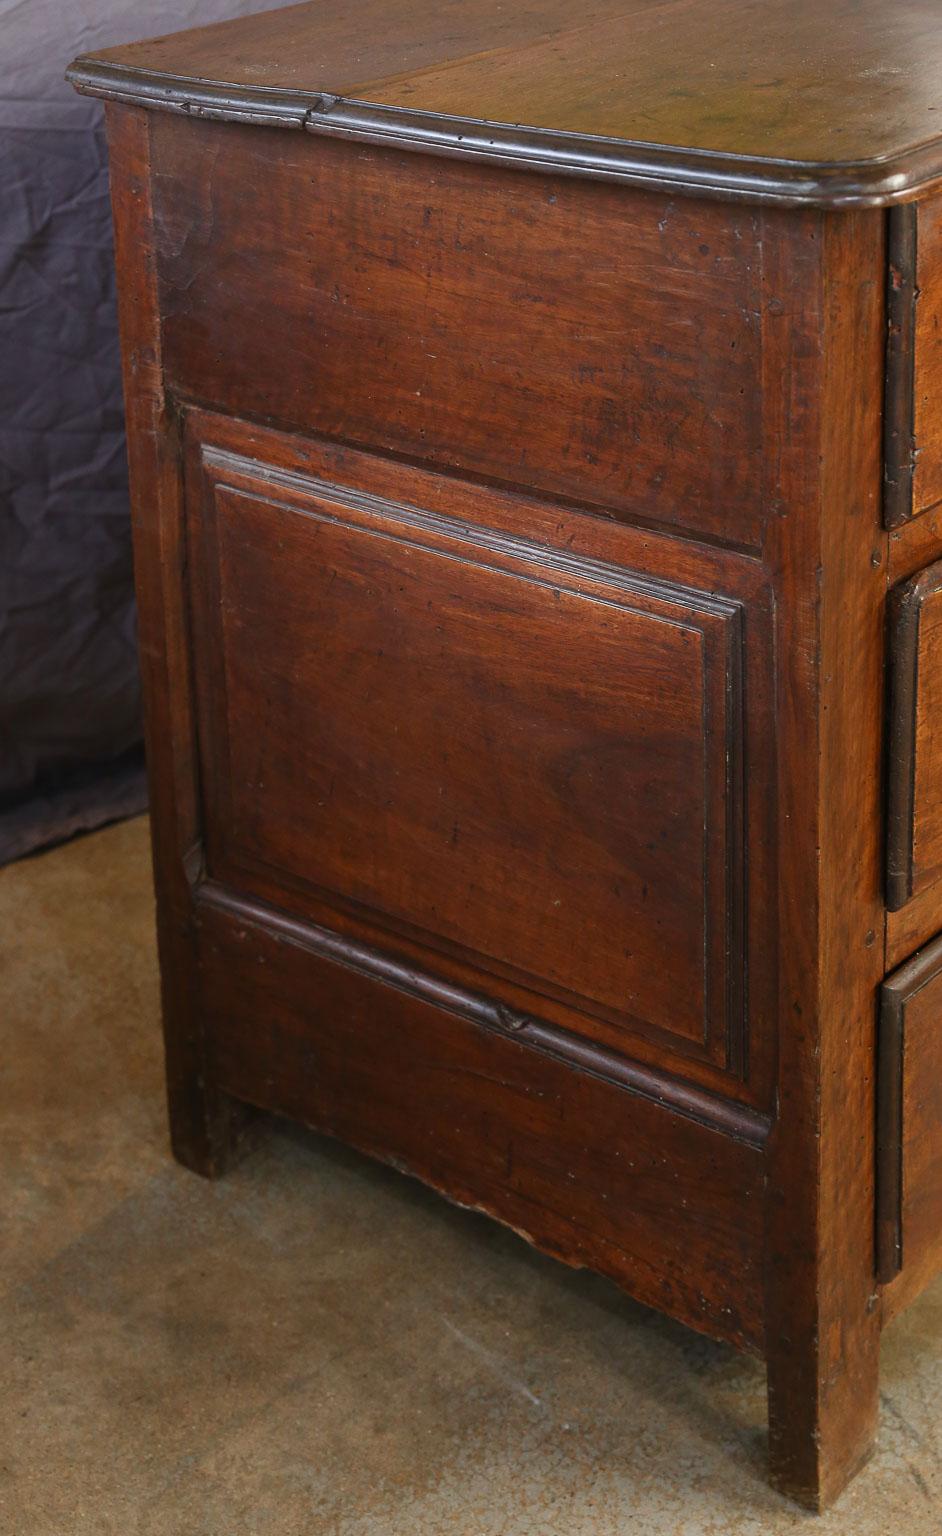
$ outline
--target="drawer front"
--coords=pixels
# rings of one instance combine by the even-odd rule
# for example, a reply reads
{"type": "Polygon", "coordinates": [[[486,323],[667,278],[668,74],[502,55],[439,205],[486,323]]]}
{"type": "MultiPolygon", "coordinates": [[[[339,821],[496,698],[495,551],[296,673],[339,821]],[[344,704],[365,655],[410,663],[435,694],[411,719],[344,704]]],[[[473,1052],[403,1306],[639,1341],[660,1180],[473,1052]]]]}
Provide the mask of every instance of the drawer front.
{"type": "Polygon", "coordinates": [[[880,1024],[877,1253],[879,1279],[889,1282],[899,1275],[908,1299],[924,1286],[942,1265],[942,936],[933,941],[889,978],[883,987],[880,1024]]]}
{"type": "Polygon", "coordinates": [[[942,194],[891,209],[889,229],[887,407],[885,422],[886,472],[885,516],[888,526],[898,526],[917,516],[942,506],[942,194]]]}
{"type": "Polygon", "coordinates": [[[942,503],[942,197],[937,196],[920,203],[916,210],[915,291],[915,362],[913,404],[913,512],[918,513],[928,511],[942,503]]]}
{"type": "MultiPolygon", "coordinates": [[[[372,953],[408,955],[418,974],[455,979],[526,1028],[536,1019],[607,1050],[699,1067],[702,1080],[727,1085],[763,1071],[763,1044],[746,1040],[745,618],[750,591],[697,587],[683,564],[675,579],[548,545],[532,535],[562,530],[552,509],[253,429],[201,416],[188,450],[187,505],[209,877],[350,935],[372,953]]],[[[768,787],[761,608],[752,606],[755,818],[775,801],[768,787]]],[[[754,838],[752,918],[760,932],[766,899],[763,837],[754,838]]],[[[761,1008],[771,970],[766,944],[749,971],[753,1001],[761,1008]]],[[[755,582],[755,562],[741,561],[743,576],[755,582]]]]}
{"type": "MultiPolygon", "coordinates": [[[[783,356],[763,346],[769,335],[793,338],[796,357],[818,345],[819,319],[802,283],[802,261],[812,282],[817,243],[801,239],[806,216],[692,200],[341,143],[300,133],[207,123],[156,113],[152,122],[156,234],[165,374],[174,392],[237,414],[521,486],[658,525],[677,526],[738,547],[760,547],[765,523],[782,505],[780,452],[763,453],[763,414],[769,393],[769,438],[781,430],[783,356]]],[[[797,368],[790,410],[805,411],[797,368]]]]}
{"type": "Polygon", "coordinates": [[[896,588],[890,595],[889,629],[891,675],[888,771],[887,868],[887,904],[894,912],[931,887],[942,874],[942,560],[896,588]]]}

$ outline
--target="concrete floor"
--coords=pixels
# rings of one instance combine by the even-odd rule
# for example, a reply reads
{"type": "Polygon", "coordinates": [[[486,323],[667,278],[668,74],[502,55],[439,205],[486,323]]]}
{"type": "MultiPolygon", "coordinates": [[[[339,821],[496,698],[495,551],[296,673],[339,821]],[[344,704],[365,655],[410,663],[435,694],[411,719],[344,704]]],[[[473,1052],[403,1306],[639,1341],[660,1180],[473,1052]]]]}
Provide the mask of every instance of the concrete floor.
{"type": "Polygon", "coordinates": [[[0,1533],[4,1536],[498,1536],[764,1536],[806,1527],[827,1536],[937,1536],[942,1529],[942,1284],[888,1331],[883,1347],[884,1423],[877,1457],[832,1512],[816,1522],[769,1491],[764,1482],[764,1380],[761,1368],[633,1304],[605,1282],[558,1267],[486,1220],[454,1209],[408,1180],[295,1128],[275,1125],[259,1151],[221,1184],[209,1185],[173,1165],[166,1152],[146,824],[138,819],[0,871],[0,1141],[2,1277],[0,1332],[0,1533]]]}

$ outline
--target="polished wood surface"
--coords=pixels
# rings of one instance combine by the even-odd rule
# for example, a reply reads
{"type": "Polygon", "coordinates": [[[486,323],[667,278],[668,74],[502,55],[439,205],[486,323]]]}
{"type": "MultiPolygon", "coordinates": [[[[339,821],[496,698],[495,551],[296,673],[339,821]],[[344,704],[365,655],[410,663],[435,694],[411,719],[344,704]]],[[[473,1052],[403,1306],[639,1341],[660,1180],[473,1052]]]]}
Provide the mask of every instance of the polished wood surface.
{"type": "MultiPolygon", "coordinates": [[[[677,525],[739,547],[759,548],[764,524],[781,500],[774,451],[764,452],[762,332],[780,320],[762,311],[762,262],[788,238],[787,216],[779,210],[726,212],[719,206],[503,170],[483,182],[475,167],[373,148],[356,150],[356,176],[349,174],[350,146],[271,130],[155,117],[152,130],[164,361],[174,392],[298,429],[386,450],[598,507],[607,516],[634,515],[649,524],[677,525]],[[265,318],[248,349],[242,332],[246,307],[265,318]],[[245,180],[254,187],[251,235],[245,233],[245,180]]],[[[788,305],[787,293],[769,293],[773,307],[788,305]]]]}
{"type": "Polygon", "coordinates": [[[552,1051],[536,1051],[513,1032],[490,1029],[480,1015],[386,982],[357,963],[357,954],[326,950],[318,933],[269,909],[221,895],[208,883],[196,899],[203,983],[213,1001],[207,1015],[215,1081],[240,1099],[293,1116],[414,1173],[455,1200],[495,1215],[542,1249],[571,1264],[590,1267],[616,1279],[640,1299],[742,1349],[760,1353],[764,1336],[761,1150],[687,1116],[678,1116],[647,1095],[631,1094],[594,1072],[575,1072],[552,1051]]]}
{"type": "MultiPolygon", "coordinates": [[[[776,1037],[763,1023],[775,1008],[775,969],[767,938],[776,902],[769,809],[774,793],[772,592],[756,560],[347,448],[196,408],[187,408],[187,477],[197,677],[201,682],[202,775],[210,789],[205,836],[216,878],[382,952],[390,942],[419,969],[489,997],[494,1018],[505,1012],[517,1031],[572,1054],[577,1037],[593,1039],[608,1052],[606,1070],[641,1086],[656,1069],[656,1093],[665,1101],[753,1136],[767,1133],[776,1037]],[[310,878],[330,840],[345,857],[330,820],[338,783],[323,806],[305,793],[311,766],[286,759],[282,743],[289,738],[321,760],[330,747],[318,720],[352,723],[344,679],[376,673],[363,696],[391,713],[361,765],[375,777],[362,787],[382,816],[382,846],[419,830],[424,866],[481,905],[479,854],[483,849],[500,910],[480,915],[496,937],[511,917],[525,947],[541,945],[546,916],[565,952],[573,949],[551,882],[580,880],[583,896],[609,905],[612,934],[599,922],[590,954],[632,969],[639,964],[635,948],[616,943],[632,905],[631,929],[648,931],[646,995],[662,994],[662,1022],[642,1017],[625,990],[613,1009],[463,945],[442,921],[456,906],[451,889],[432,904],[413,878],[413,900],[425,903],[424,926],[379,900],[344,901],[345,879],[328,891],[310,878]],[[600,678],[583,669],[578,688],[599,698],[593,713],[574,705],[571,720],[542,711],[529,725],[521,716],[519,682],[509,677],[496,692],[486,691],[488,650],[532,647],[527,618],[518,637],[508,628],[517,610],[505,599],[476,611],[459,599],[462,567],[475,582],[492,574],[552,585],[554,611],[578,578],[602,625],[617,621],[616,603],[640,603],[645,622],[672,636],[688,628],[677,602],[690,609],[705,638],[692,637],[715,667],[687,765],[701,760],[683,793],[703,797],[686,877],[676,859],[684,834],[676,795],[658,834],[638,813],[659,796],[659,754],[678,724],[659,700],[660,733],[618,706],[632,686],[650,689],[659,669],[651,647],[635,643],[600,678]],[[296,573],[282,558],[272,576],[293,589],[273,593],[271,621],[300,608],[298,646],[282,662],[294,680],[303,664],[309,688],[337,690],[338,710],[306,720],[296,682],[284,682],[269,698],[296,716],[254,750],[264,764],[240,794],[248,813],[241,825],[233,821],[232,693],[258,647],[223,668],[225,629],[207,616],[257,611],[255,566],[246,569],[248,591],[223,606],[220,599],[217,500],[235,492],[288,514],[302,539],[296,573]],[[433,545],[447,579],[414,649],[413,676],[443,677],[425,735],[418,733],[432,702],[409,686],[409,655],[397,656],[389,640],[400,633],[399,589],[377,568],[372,601],[393,604],[384,654],[351,644],[355,610],[339,614],[329,642],[335,676],[320,678],[309,618],[311,514],[347,520],[353,530],[433,545]],[[672,965],[661,964],[666,944],[695,958],[706,1007],[688,1035],[672,965]],[[607,707],[617,714],[612,734],[576,753],[573,732],[607,707]],[[423,802],[411,783],[375,772],[391,752],[411,755],[410,775],[429,789],[423,802]],[[449,655],[449,635],[474,621],[481,663],[449,655]],[[460,793],[468,802],[464,839],[440,808],[460,793]],[[624,882],[633,845],[650,878],[624,882]],[[659,896],[650,875],[676,865],[672,886],[659,896]],[[381,662],[400,669],[403,689],[389,694],[381,662]],[[545,759],[542,783],[522,754],[536,748],[545,759]],[[271,792],[264,808],[253,791],[259,777],[271,792]],[[741,767],[748,752],[751,793],[746,799],[741,767]],[[560,855],[580,839],[580,857],[568,863],[560,855]],[[394,801],[407,818],[402,828],[388,815],[394,801]],[[620,589],[608,595],[601,584],[614,572],[620,589]],[[283,795],[293,801],[294,818],[281,816],[283,795]],[[519,880],[529,880],[530,902],[520,901],[519,880]],[[461,711],[448,696],[460,680],[461,711]],[[542,809],[537,821],[523,783],[542,809]],[[403,710],[415,696],[416,720],[403,710]],[[746,973],[754,1009],[746,1010],[746,973]],[[549,845],[544,828],[559,828],[549,845]]],[[[584,617],[567,606],[566,640],[578,656],[584,617]]],[[[408,876],[393,863],[387,875],[399,887],[408,876]]],[[[263,661],[267,685],[279,672],[263,661]]],[[[562,689],[567,663],[557,654],[562,689]]],[[[256,636],[255,623],[235,632],[256,636]]]]}
{"type": "MultiPolygon", "coordinates": [[[[880,1055],[881,1092],[880,1113],[878,1235],[878,1275],[885,1284],[895,1280],[897,1289],[909,1301],[933,1279],[942,1265],[942,1139],[938,1133],[942,1118],[942,1036],[938,1027],[942,1002],[942,940],[936,940],[890,977],[882,988],[880,1055]]],[[[893,1294],[893,1307],[897,1310],[902,1296],[893,1294]]]]}
{"type": "Polygon", "coordinates": [[[886,466],[884,507],[887,525],[894,528],[942,506],[942,423],[937,403],[942,385],[942,198],[932,198],[915,205],[908,204],[891,211],[889,223],[887,391],[884,433],[886,466]]]}
{"type": "Polygon", "coordinates": [[[767,1359],[772,1475],[801,1503],[824,1508],[868,1456],[877,1425],[879,1329],[942,1263],[933,962],[910,956],[942,931],[935,822],[933,565],[942,559],[942,520],[932,502],[936,206],[833,208],[907,196],[939,170],[928,88],[936,24],[921,7],[803,6],[753,8],[654,4],[591,9],[579,28],[559,10],[421,9],[382,29],[307,5],[76,68],[80,86],[148,102],[109,106],[173,1141],[181,1162],[214,1175],[240,1150],[258,1109],[288,1114],[347,1140],[508,1223],[547,1251],[610,1275],[635,1297],[767,1359]],[[899,728],[908,718],[914,745],[908,899],[889,911],[897,863],[899,728]],[[507,132],[440,126],[424,138],[423,114],[472,102],[483,116],[505,103],[507,132]],[[319,26],[318,66],[374,92],[370,112],[331,96],[310,61],[319,26]],[[591,133],[639,133],[637,113],[667,144],[646,157],[591,133]],[[909,717],[897,686],[911,650],[909,717]],[[764,76],[769,46],[782,34],[776,76],[764,76]],[[738,23],[744,47],[719,48],[738,23]],[[618,60],[633,88],[611,87],[618,60]]]}
{"type": "Polygon", "coordinates": [[[225,680],[203,690],[202,757],[214,811],[207,829],[209,848],[244,866],[260,865],[439,948],[462,951],[482,974],[508,975],[531,993],[533,1010],[547,994],[565,1006],[574,1031],[617,1048],[638,1031],[737,1073],[743,1063],[742,607],[738,602],[571,555],[489,527],[486,496],[473,524],[289,469],[261,466],[244,452],[201,446],[190,491],[197,608],[196,677],[225,680]]]}
{"type": "Polygon", "coordinates": [[[942,416],[937,405],[942,394],[942,199],[935,198],[919,206],[916,220],[915,280],[915,321],[913,405],[913,514],[918,515],[942,505],[942,416]]]}
{"type": "MultiPolygon", "coordinates": [[[[884,469],[884,520],[887,527],[897,528],[912,518],[914,510],[916,330],[917,326],[917,286],[916,255],[918,204],[905,204],[890,210],[887,225],[887,273],[886,296],[887,324],[885,407],[883,429],[884,469]]],[[[919,351],[921,359],[924,347],[921,339],[919,351]]]]}
{"type": "MultiPolygon", "coordinates": [[[[768,556],[776,572],[779,781],[776,809],[780,866],[778,1107],[768,1148],[766,1289],[770,1443],[773,1477],[781,1489],[816,1509],[828,1505],[868,1457],[877,1425],[879,1314],[874,1302],[875,991],[883,973],[880,828],[886,536],[881,529],[880,381],[886,340],[881,280],[886,258],[884,222],[869,214],[826,219],[820,243],[817,280],[806,300],[816,317],[822,347],[813,359],[791,350],[776,358],[778,378],[791,377],[791,394],[783,403],[781,440],[788,471],[786,513],[770,533],[768,556]]],[[[794,316],[790,347],[801,346],[794,316]]]]}
{"type": "Polygon", "coordinates": [[[880,0],[735,0],[596,0],[577,12],[555,0],[519,7],[483,0],[432,6],[427,0],[378,0],[355,13],[320,1],[87,56],[74,64],[71,77],[81,89],[167,109],[273,121],[322,133],[407,142],[456,154],[508,158],[665,185],[784,200],[837,204],[893,201],[937,182],[942,174],[942,16],[918,0],[887,6],[880,0]]]}
{"type": "Polygon", "coordinates": [[[201,834],[190,664],[187,636],[179,442],[163,388],[153,240],[148,120],[141,112],[127,112],[109,137],[117,267],[122,273],[119,308],[126,399],[138,631],[147,754],[170,1133],[175,1156],[210,1175],[222,1172],[238,1147],[246,1119],[244,1108],[221,1094],[206,1060],[204,1022],[199,1011],[196,957],[192,941],[192,875],[198,866],[201,834]]]}
{"type": "Polygon", "coordinates": [[[890,642],[890,685],[888,733],[887,902],[893,911],[937,882],[942,874],[942,741],[939,737],[939,722],[942,711],[942,562],[934,563],[891,592],[889,608],[890,642]]]}
{"type": "MultiPolygon", "coordinates": [[[[905,897],[897,910],[887,910],[885,930],[885,968],[888,973],[900,967],[919,949],[930,943],[942,928],[942,882],[924,882],[906,898],[906,880],[898,893],[905,897]]],[[[942,560],[942,515],[937,508],[910,518],[890,532],[888,555],[888,610],[894,610],[896,595],[942,560]]],[[[895,648],[888,657],[887,700],[887,798],[885,831],[889,833],[893,796],[890,792],[890,780],[905,790],[907,804],[912,794],[891,764],[900,764],[899,742],[908,740],[915,746],[915,705],[919,680],[909,689],[911,708],[907,705],[891,731],[889,722],[894,711],[893,673],[901,669],[904,695],[914,680],[903,649],[895,648]]],[[[907,871],[906,834],[904,829],[901,869],[907,871]]],[[[928,805],[936,804],[935,788],[930,779],[928,805]]],[[[937,667],[937,660],[931,652],[926,658],[931,669],[937,667]]],[[[910,768],[916,759],[910,754],[910,768]]]]}

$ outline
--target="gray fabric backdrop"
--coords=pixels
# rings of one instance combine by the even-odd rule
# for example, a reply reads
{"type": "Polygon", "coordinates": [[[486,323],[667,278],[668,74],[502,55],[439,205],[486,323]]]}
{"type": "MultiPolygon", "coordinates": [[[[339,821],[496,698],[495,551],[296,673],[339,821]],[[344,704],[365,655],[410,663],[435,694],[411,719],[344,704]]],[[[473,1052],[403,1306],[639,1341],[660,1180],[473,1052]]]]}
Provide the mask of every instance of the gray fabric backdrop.
{"type": "Polygon", "coordinates": [[[105,145],[100,104],[76,96],[62,79],[65,66],[80,52],[278,5],[281,0],[164,0],[150,5],[128,0],[0,0],[0,645],[0,863],[58,837],[142,807],[144,803],[125,459],[105,145]]]}

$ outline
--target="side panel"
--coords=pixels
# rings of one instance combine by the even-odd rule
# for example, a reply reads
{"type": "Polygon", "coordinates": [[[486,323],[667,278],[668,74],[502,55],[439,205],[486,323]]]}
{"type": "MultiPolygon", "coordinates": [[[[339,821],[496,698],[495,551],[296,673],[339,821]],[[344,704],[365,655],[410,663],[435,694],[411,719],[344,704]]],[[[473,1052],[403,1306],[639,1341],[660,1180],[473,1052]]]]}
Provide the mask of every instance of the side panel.
{"type": "Polygon", "coordinates": [[[699,555],[682,542],[647,536],[527,500],[197,410],[188,419],[187,506],[207,865],[210,877],[471,988],[517,1015],[758,1106],[767,1106],[773,1037],[761,1024],[774,982],[767,819],[773,796],[769,592],[755,562],[727,554],[699,555]]]}
{"type": "MultiPolygon", "coordinates": [[[[882,216],[756,213],[458,165],[248,128],[156,119],[150,179],[163,321],[129,357],[129,392],[154,388],[139,430],[163,477],[139,482],[140,582],[148,590],[155,801],[174,1103],[202,1124],[233,1097],[306,1117],[483,1206],[573,1262],[590,1262],[677,1317],[751,1348],[769,1340],[774,1456],[782,1484],[813,1503],[832,1497],[869,1447],[875,1414],[877,1317],[872,1310],[874,1000],[880,977],[879,770],[883,571],[875,564],[882,322],[882,216]],[[472,882],[482,862],[508,892],[506,933],[472,882]],[[643,820],[670,850],[645,898],[643,820]],[[581,954],[550,898],[590,912],[581,954]],[[437,819],[429,804],[453,740],[445,785],[462,815],[437,819]],[[610,1146],[645,1172],[611,1181],[610,1146]],[[323,765],[337,820],[314,799],[323,765]],[[466,911],[453,906],[448,870],[459,873],[466,911]],[[356,805],[365,803],[376,836],[364,839],[356,805]],[[466,1139],[435,1115],[438,1095],[466,1139]],[[423,796],[401,780],[426,772],[423,796]],[[664,979],[677,952],[677,996],[664,979]]],[[[126,218],[124,265],[139,272],[151,229],[126,218]]],[[[117,113],[116,142],[137,120],[117,113]]]]}
{"type": "Polygon", "coordinates": [[[580,559],[500,526],[500,501],[466,486],[475,521],[418,506],[303,471],[288,439],[218,422],[192,451],[188,486],[203,760],[208,777],[207,830],[211,873],[220,858],[241,867],[243,885],[256,867],[439,952],[461,954],[485,987],[505,978],[564,1007],[576,1032],[618,1048],[638,1032],[740,1074],[744,1067],[743,604],[610,563],[580,559]]]}
{"type": "Polygon", "coordinates": [[[216,1079],[230,1093],[328,1132],[419,1177],[464,1204],[483,1209],[570,1265],[591,1267],[616,1279],[637,1298],[744,1349],[761,1349],[763,1328],[761,1302],[762,1157],[760,1150],[554,1058],[459,1012],[460,999],[432,1001],[358,970],[355,954],[317,953],[308,930],[257,907],[221,902],[207,885],[198,901],[203,978],[216,1079]]]}
{"type": "Polygon", "coordinates": [[[763,252],[783,239],[789,215],[499,169],[261,128],[199,122],[155,114],[156,234],[159,247],[165,367],[173,391],[250,416],[602,508],[607,515],[678,527],[739,547],[759,548],[767,519],[777,508],[778,455],[762,442],[761,295],[763,252]]]}

